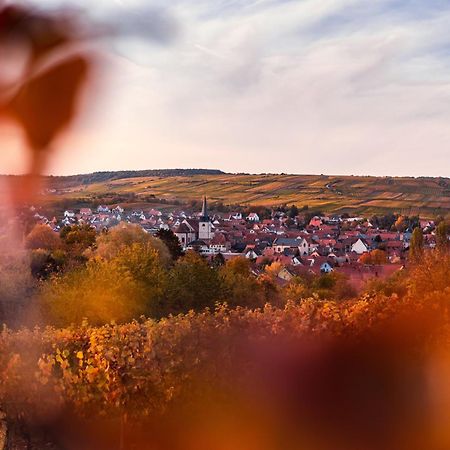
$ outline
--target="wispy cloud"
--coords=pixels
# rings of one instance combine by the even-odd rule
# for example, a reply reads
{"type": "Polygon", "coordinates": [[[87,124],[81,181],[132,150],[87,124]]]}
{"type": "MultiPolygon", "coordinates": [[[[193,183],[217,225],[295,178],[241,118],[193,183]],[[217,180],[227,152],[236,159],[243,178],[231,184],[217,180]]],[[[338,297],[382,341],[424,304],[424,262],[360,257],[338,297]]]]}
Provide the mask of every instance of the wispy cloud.
{"type": "MultiPolygon", "coordinates": [[[[132,61],[138,61],[142,65],[116,64],[110,72],[110,94],[103,101],[103,114],[98,114],[95,128],[80,130],[78,141],[97,150],[97,158],[76,159],[70,156],[70,148],[54,167],[69,173],[104,168],[187,166],[224,168],[228,170],[374,174],[449,175],[450,99],[450,9],[447,1],[423,0],[305,0],[299,1],[185,0],[121,1],[120,8],[133,8],[138,15],[140,8],[152,8],[163,16],[160,33],[169,32],[170,45],[162,47],[122,45],[132,61]]],[[[101,14],[115,14],[110,2],[99,2],[101,14]]],[[[140,21],[140,28],[146,30],[146,21],[140,21]]]]}

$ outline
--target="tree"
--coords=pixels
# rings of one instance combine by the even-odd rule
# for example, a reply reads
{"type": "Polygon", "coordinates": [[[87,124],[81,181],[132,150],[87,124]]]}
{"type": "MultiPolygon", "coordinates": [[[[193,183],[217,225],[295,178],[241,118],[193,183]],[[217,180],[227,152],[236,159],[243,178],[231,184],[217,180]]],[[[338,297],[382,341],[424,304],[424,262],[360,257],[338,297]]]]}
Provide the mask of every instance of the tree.
{"type": "Polygon", "coordinates": [[[284,289],[284,295],[287,301],[299,302],[299,301],[308,297],[311,295],[310,291],[305,281],[300,277],[294,277],[288,285],[284,289]]]}
{"type": "Polygon", "coordinates": [[[60,236],[65,245],[71,249],[69,250],[73,253],[75,252],[79,254],[83,253],[87,248],[93,247],[96,241],[96,229],[89,225],[85,224],[83,225],[78,225],[66,226],[61,229],[60,236]]]}
{"type": "Polygon", "coordinates": [[[173,260],[175,261],[183,255],[183,250],[180,244],[178,237],[174,234],[172,230],[168,229],[159,229],[155,236],[164,242],[168,249],[170,253],[173,260]]]}
{"type": "Polygon", "coordinates": [[[363,264],[372,265],[382,265],[387,263],[387,257],[386,252],[380,249],[376,249],[368,253],[364,253],[360,258],[360,262],[363,264]]]}
{"type": "Polygon", "coordinates": [[[423,254],[423,247],[424,243],[422,229],[418,227],[414,229],[411,237],[409,253],[410,257],[413,262],[418,262],[422,258],[423,254]]]}
{"type": "Polygon", "coordinates": [[[140,290],[139,296],[145,304],[144,313],[153,318],[160,318],[164,313],[162,302],[166,291],[167,283],[167,272],[161,263],[158,251],[149,243],[135,243],[130,246],[125,247],[110,263],[131,276],[135,283],[135,287],[140,290]]]}
{"type": "Polygon", "coordinates": [[[176,262],[169,275],[167,293],[167,304],[163,306],[167,313],[172,313],[176,314],[190,311],[188,310],[200,311],[207,307],[214,307],[215,303],[221,299],[221,285],[217,270],[210,267],[205,259],[195,252],[190,251],[176,262]]]}
{"type": "Polygon", "coordinates": [[[292,205],[289,210],[288,215],[289,217],[293,219],[298,215],[299,211],[296,205],[292,205]]]}
{"type": "Polygon", "coordinates": [[[410,293],[416,297],[419,298],[432,292],[445,292],[449,285],[450,275],[450,253],[446,252],[444,253],[432,251],[423,252],[422,258],[414,265],[411,268],[408,279],[408,285],[410,293]]]}
{"type": "Polygon", "coordinates": [[[129,271],[120,264],[115,264],[109,261],[97,260],[88,262],[86,267],[80,268],[54,278],[49,282],[43,285],[40,296],[44,314],[50,322],[58,326],[66,326],[72,324],[80,325],[85,318],[93,325],[102,325],[111,321],[120,322],[129,321],[145,313],[145,298],[143,289],[135,280],[129,271]]]}
{"type": "Polygon", "coordinates": [[[251,272],[251,264],[249,260],[245,258],[240,257],[229,260],[221,269],[220,273],[223,285],[223,289],[225,301],[232,307],[241,306],[251,308],[264,306],[265,300],[257,280],[251,272]]]}
{"type": "Polygon", "coordinates": [[[60,268],[57,262],[49,251],[42,249],[36,249],[31,252],[30,268],[33,276],[38,279],[43,280],[48,279],[50,275],[58,271],[60,268]]]}
{"type": "Polygon", "coordinates": [[[448,250],[449,249],[448,230],[447,224],[446,224],[445,220],[442,220],[436,228],[436,246],[438,250],[444,252],[448,250]]]}
{"type": "Polygon", "coordinates": [[[50,226],[42,224],[36,224],[31,231],[25,238],[25,247],[29,249],[36,250],[34,249],[54,250],[61,246],[61,241],[59,235],[52,230],[50,226]]]}
{"type": "Polygon", "coordinates": [[[28,252],[16,250],[6,250],[0,247],[0,322],[10,322],[16,320],[20,314],[24,312],[25,307],[30,306],[30,302],[36,286],[30,270],[30,258],[28,252]]]}
{"type": "Polygon", "coordinates": [[[219,251],[212,259],[212,263],[213,267],[218,268],[224,266],[226,262],[224,256],[219,251]]]}
{"type": "Polygon", "coordinates": [[[278,277],[279,272],[283,269],[283,265],[278,261],[274,261],[270,264],[266,265],[264,269],[266,274],[271,278],[274,279],[278,277]]]}
{"type": "Polygon", "coordinates": [[[163,241],[152,236],[141,228],[139,225],[133,224],[121,224],[111,229],[108,233],[99,235],[97,239],[97,249],[93,255],[106,259],[111,259],[118,255],[123,250],[127,247],[130,247],[134,244],[148,244],[157,251],[162,265],[167,267],[171,260],[171,256],[167,247],[163,241]]]}

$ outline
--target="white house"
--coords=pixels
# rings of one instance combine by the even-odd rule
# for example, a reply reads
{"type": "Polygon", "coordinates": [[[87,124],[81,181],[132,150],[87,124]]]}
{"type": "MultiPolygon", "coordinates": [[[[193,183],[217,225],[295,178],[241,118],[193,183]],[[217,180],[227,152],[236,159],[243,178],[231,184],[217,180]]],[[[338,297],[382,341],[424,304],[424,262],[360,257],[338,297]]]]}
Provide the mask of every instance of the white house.
{"type": "Polygon", "coordinates": [[[75,215],[75,211],[71,210],[66,210],[64,213],[64,217],[67,218],[74,218],[76,214],[75,215]]]}
{"type": "Polygon", "coordinates": [[[246,218],[246,219],[251,222],[259,222],[260,220],[260,219],[257,213],[253,212],[250,212],[246,218]]]}
{"type": "Polygon", "coordinates": [[[360,255],[369,251],[369,247],[363,240],[359,238],[351,247],[351,251],[352,251],[360,255]]]}
{"type": "Polygon", "coordinates": [[[256,258],[258,257],[257,253],[253,250],[252,249],[248,251],[247,252],[245,255],[246,258],[252,260],[258,259],[256,258]]]}

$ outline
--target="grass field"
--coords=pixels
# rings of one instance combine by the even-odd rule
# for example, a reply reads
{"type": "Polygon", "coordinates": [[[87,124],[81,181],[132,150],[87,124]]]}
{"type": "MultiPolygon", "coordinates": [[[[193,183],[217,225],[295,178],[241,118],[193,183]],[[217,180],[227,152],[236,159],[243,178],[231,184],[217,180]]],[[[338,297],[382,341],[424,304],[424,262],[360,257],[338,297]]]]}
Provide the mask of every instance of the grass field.
{"type": "Polygon", "coordinates": [[[391,211],[411,215],[419,214],[425,217],[432,217],[438,214],[450,215],[450,178],[376,177],[307,175],[252,175],[218,174],[219,175],[163,176],[134,177],[108,180],[100,182],[74,184],[64,177],[49,180],[49,186],[55,190],[47,199],[48,202],[67,199],[91,201],[103,196],[134,193],[144,204],[149,195],[164,199],[169,202],[173,200],[188,201],[207,195],[211,203],[220,202],[225,204],[246,206],[259,205],[268,207],[284,204],[295,204],[300,207],[307,205],[311,208],[323,210],[325,212],[355,212],[361,214],[381,213],[391,211]]]}

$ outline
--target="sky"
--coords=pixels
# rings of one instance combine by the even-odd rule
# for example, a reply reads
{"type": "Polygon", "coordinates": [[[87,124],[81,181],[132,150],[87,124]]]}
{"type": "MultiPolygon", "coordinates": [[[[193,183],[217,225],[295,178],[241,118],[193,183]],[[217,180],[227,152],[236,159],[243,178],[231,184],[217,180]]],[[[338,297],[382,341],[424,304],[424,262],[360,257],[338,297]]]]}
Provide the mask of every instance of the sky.
{"type": "MultiPolygon", "coordinates": [[[[98,44],[101,77],[97,77],[86,93],[80,115],[69,134],[56,144],[58,149],[47,171],[54,174],[71,174],[105,170],[168,168],[217,168],[228,172],[424,176],[450,176],[450,7],[447,0],[158,0],[82,0],[78,1],[40,0],[39,5],[51,8],[69,4],[78,8],[87,8],[92,19],[116,22],[122,36],[98,44]]],[[[17,173],[23,170],[25,155],[18,131],[4,124],[0,129],[0,172],[17,173]]]]}

